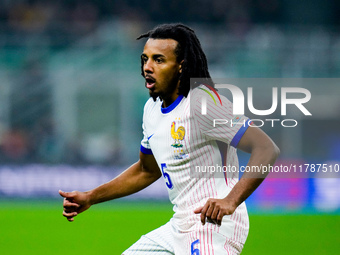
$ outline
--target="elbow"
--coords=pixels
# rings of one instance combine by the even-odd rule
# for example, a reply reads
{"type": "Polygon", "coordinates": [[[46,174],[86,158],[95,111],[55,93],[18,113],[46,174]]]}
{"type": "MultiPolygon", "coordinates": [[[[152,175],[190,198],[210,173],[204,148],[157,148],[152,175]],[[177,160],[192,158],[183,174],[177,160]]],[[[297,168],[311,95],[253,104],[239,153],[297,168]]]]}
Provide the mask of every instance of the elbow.
{"type": "Polygon", "coordinates": [[[279,156],[280,154],[280,150],[278,146],[273,142],[272,141],[272,145],[270,149],[271,153],[272,160],[273,164],[274,164],[276,160],[279,156]]]}
{"type": "Polygon", "coordinates": [[[257,151],[261,156],[263,160],[271,165],[274,165],[275,161],[276,161],[280,154],[280,149],[271,139],[264,143],[258,147],[258,151],[257,151]]]}

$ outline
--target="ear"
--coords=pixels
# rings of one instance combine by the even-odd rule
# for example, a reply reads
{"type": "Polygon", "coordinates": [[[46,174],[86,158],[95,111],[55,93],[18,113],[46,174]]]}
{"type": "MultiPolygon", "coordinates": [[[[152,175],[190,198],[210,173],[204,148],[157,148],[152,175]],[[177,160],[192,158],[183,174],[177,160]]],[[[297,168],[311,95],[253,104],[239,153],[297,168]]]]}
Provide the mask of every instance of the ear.
{"type": "Polygon", "coordinates": [[[182,73],[182,66],[184,62],[184,61],[183,59],[180,63],[179,68],[179,73],[182,73]]]}

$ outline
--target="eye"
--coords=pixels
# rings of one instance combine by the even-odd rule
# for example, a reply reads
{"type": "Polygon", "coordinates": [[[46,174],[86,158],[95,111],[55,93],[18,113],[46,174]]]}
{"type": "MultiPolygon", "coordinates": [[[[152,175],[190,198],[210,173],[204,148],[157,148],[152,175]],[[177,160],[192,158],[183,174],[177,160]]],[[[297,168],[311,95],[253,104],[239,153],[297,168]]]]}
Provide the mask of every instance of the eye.
{"type": "Polygon", "coordinates": [[[163,63],[165,61],[161,58],[157,58],[156,57],[155,62],[159,64],[159,63],[163,63]]]}
{"type": "Polygon", "coordinates": [[[141,56],[141,59],[143,63],[146,63],[148,59],[147,57],[143,56],[141,56]]]}

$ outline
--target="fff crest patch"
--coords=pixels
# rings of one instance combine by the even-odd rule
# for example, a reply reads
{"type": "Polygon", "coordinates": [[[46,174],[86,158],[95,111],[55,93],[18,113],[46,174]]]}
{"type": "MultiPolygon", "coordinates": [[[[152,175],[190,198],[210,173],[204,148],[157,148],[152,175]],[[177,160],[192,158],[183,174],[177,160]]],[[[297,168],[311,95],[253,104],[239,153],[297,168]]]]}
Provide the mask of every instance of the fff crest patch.
{"type": "Polygon", "coordinates": [[[176,120],[181,120],[178,118],[179,119],[176,118],[171,124],[171,130],[170,128],[171,136],[174,140],[174,143],[170,145],[174,148],[175,157],[174,155],[175,160],[176,159],[183,159],[188,157],[188,154],[185,153],[185,151],[183,143],[184,137],[185,139],[186,132],[185,128],[182,126],[177,126],[176,124],[176,120]]]}

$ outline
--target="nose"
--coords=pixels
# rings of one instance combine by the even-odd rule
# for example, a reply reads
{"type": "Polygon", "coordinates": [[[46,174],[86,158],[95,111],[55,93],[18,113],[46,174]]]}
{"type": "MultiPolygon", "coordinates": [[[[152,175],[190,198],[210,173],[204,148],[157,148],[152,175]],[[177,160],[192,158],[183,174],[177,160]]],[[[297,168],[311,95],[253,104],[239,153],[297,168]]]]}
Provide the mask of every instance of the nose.
{"type": "Polygon", "coordinates": [[[143,68],[145,73],[153,73],[153,67],[151,62],[153,61],[149,60],[151,59],[147,60],[144,64],[143,68]]]}

